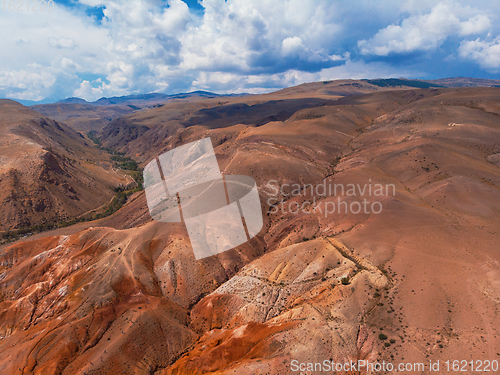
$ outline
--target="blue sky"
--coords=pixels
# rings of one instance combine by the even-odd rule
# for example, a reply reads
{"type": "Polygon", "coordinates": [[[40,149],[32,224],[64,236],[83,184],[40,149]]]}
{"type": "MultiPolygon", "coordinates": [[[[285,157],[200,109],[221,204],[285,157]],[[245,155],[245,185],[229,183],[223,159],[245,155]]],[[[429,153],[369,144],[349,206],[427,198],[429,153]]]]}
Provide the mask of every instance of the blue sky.
{"type": "Polygon", "coordinates": [[[315,0],[167,0],[56,0],[54,10],[45,12],[0,10],[0,25],[3,32],[0,44],[0,97],[35,101],[44,100],[53,101],[72,96],[95,100],[101,97],[153,92],[171,93],[204,90],[220,93],[261,93],[312,81],[351,78],[401,77],[430,79],[457,76],[500,78],[500,1],[359,0],[347,1],[315,0]]]}

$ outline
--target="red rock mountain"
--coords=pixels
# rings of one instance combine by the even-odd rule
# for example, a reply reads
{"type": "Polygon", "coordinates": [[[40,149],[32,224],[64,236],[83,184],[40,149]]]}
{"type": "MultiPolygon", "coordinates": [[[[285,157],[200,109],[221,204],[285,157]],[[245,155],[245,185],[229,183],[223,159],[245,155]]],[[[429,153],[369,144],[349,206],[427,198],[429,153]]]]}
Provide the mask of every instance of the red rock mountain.
{"type": "Polygon", "coordinates": [[[499,360],[498,304],[500,300],[500,124],[500,88],[382,88],[359,80],[309,84],[262,96],[172,101],[158,108],[127,115],[106,126],[101,132],[102,143],[121,149],[144,164],[153,157],[184,143],[210,136],[223,173],[250,175],[258,184],[265,224],[258,236],[238,248],[196,262],[183,224],[151,222],[143,192],[135,193],[121,210],[107,218],[33,236],[0,249],[0,374],[293,374],[290,363],[361,360],[428,364],[430,360],[499,360]],[[383,194],[327,194],[306,188],[307,184],[331,186],[394,186],[383,194]],[[381,203],[381,212],[332,212],[333,204],[361,202],[381,203]],[[290,197],[294,184],[302,186],[300,193],[290,197]],[[293,207],[305,208],[291,214],[293,207]]]}

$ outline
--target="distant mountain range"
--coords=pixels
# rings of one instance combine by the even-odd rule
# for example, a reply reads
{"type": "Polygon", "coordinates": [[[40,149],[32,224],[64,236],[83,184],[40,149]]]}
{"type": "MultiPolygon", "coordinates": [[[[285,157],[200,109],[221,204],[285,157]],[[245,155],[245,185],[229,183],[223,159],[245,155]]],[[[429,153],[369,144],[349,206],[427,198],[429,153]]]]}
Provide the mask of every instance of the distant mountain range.
{"type": "Polygon", "coordinates": [[[194,91],[194,92],[174,94],[170,95],[169,94],[157,93],[139,94],[115,97],[103,97],[93,102],[89,102],[83,99],[76,97],[72,97],[56,102],[60,104],[87,104],[100,105],[131,104],[139,102],[163,102],[172,99],[180,99],[192,97],[204,97],[211,98],[221,96],[221,95],[205,91],[194,91]]]}
{"type": "Polygon", "coordinates": [[[46,104],[80,104],[103,105],[124,104],[126,105],[132,103],[141,103],[141,104],[153,102],[160,103],[172,99],[180,99],[192,97],[201,97],[212,98],[222,96],[227,96],[236,97],[250,95],[246,93],[238,94],[226,94],[222,95],[206,91],[199,90],[194,92],[172,94],[156,93],[137,94],[124,96],[109,97],[104,97],[92,102],[87,101],[84,99],[76,97],[71,97],[61,100],[56,100],[48,98],[38,101],[16,99],[12,99],[26,106],[30,106],[46,104]]]}
{"type": "MultiPolygon", "coordinates": [[[[62,100],[55,103],[30,105],[30,108],[54,119],[65,123],[78,131],[85,133],[89,131],[102,129],[108,122],[132,112],[143,109],[160,107],[170,100],[177,99],[186,99],[193,98],[193,100],[216,98],[222,95],[204,91],[196,91],[188,93],[182,93],[170,95],[159,93],[155,93],[132,95],[117,97],[101,98],[93,102],[88,102],[82,98],[73,97],[62,100]]],[[[243,96],[236,94],[225,95],[225,96],[236,97],[243,96]]]]}
{"type": "MultiPolygon", "coordinates": [[[[80,104],[103,105],[114,105],[119,104],[130,105],[139,104],[139,107],[144,107],[144,104],[159,103],[172,99],[180,99],[192,97],[204,97],[211,98],[223,96],[237,97],[249,95],[248,93],[236,94],[218,94],[206,91],[199,90],[193,92],[173,94],[156,93],[138,94],[123,96],[109,97],[103,97],[93,102],[89,102],[84,99],[76,97],[71,97],[58,101],[48,98],[38,101],[13,99],[26,106],[30,106],[46,104],[80,104]]],[[[447,78],[428,80],[399,78],[377,79],[368,79],[362,80],[374,85],[384,87],[391,87],[402,86],[422,88],[439,87],[447,87],[451,88],[464,87],[500,87],[500,80],[494,79],[489,79],[465,77],[453,77],[447,78]]]]}
{"type": "MultiPolygon", "coordinates": [[[[453,77],[433,80],[408,79],[404,78],[372,79],[362,80],[371,84],[382,87],[390,87],[403,86],[421,88],[444,87],[454,88],[461,87],[500,87],[500,80],[465,77],[453,77]]],[[[78,104],[109,105],[122,104],[126,105],[133,104],[142,104],[146,102],[163,102],[172,99],[180,99],[192,97],[204,97],[211,98],[223,96],[245,96],[250,94],[226,94],[222,95],[206,91],[199,90],[187,93],[169,94],[158,93],[140,94],[106,98],[108,97],[104,97],[93,102],[89,102],[81,98],[73,97],[58,101],[57,103],[64,104],[78,104]]]]}

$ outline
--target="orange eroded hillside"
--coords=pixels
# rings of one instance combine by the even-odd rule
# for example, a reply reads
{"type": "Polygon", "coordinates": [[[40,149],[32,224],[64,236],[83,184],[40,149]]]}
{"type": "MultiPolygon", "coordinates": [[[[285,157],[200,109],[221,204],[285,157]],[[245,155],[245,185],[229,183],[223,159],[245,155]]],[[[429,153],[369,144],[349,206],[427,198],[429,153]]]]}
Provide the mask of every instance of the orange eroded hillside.
{"type": "Polygon", "coordinates": [[[94,147],[83,136],[67,126],[38,113],[10,100],[0,100],[0,158],[2,162],[0,169],[0,200],[3,209],[0,215],[0,230],[6,230],[23,228],[35,225],[69,219],[108,203],[114,194],[112,188],[120,185],[124,186],[133,182],[132,178],[110,168],[111,164],[107,155],[94,147]]]}
{"type": "Polygon", "coordinates": [[[196,262],[184,224],[153,222],[148,215],[144,192],[135,193],[119,211],[104,219],[27,238],[0,250],[0,373],[25,374],[291,374],[291,361],[309,362],[362,360],[421,363],[459,359],[500,360],[500,339],[497,322],[500,299],[500,116],[500,88],[379,88],[360,82],[356,95],[324,94],[323,89],[337,90],[346,80],[298,86],[276,93],[250,97],[168,101],[164,106],[124,116],[107,125],[100,133],[103,144],[118,148],[145,165],[152,158],[179,145],[210,136],[222,172],[252,176],[257,182],[264,215],[264,228],[253,240],[232,250],[196,262]],[[328,194],[306,186],[353,186],[357,193],[328,194]],[[365,198],[370,207],[383,207],[379,212],[342,212],[338,207],[361,205],[365,198]],[[359,190],[364,185],[389,187],[381,195],[359,190]]]}

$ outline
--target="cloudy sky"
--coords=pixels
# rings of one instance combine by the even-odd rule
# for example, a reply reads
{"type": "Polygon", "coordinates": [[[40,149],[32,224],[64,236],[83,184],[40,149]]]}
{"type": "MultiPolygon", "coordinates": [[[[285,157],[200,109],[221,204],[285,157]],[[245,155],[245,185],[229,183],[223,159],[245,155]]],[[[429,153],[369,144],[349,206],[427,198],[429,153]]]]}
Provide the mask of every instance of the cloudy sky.
{"type": "Polygon", "coordinates": [[[311,0],[81,0],[58,0],[46,2],[51,11],[27,11],[28,0],[24,0],[22,11],[10,11],[6,0],[6,9],[0,9],[0,97],[37,101],[45,99],[52,101],[73,96],[94,100],[104,97],[153,92],[173,93],[204,90],[220,93],[261,93],[306,82],[344,78],[400,77],[429,79],[456,76],[500,78],[500,1],[356,0],[351,1],[311,0]]]}

